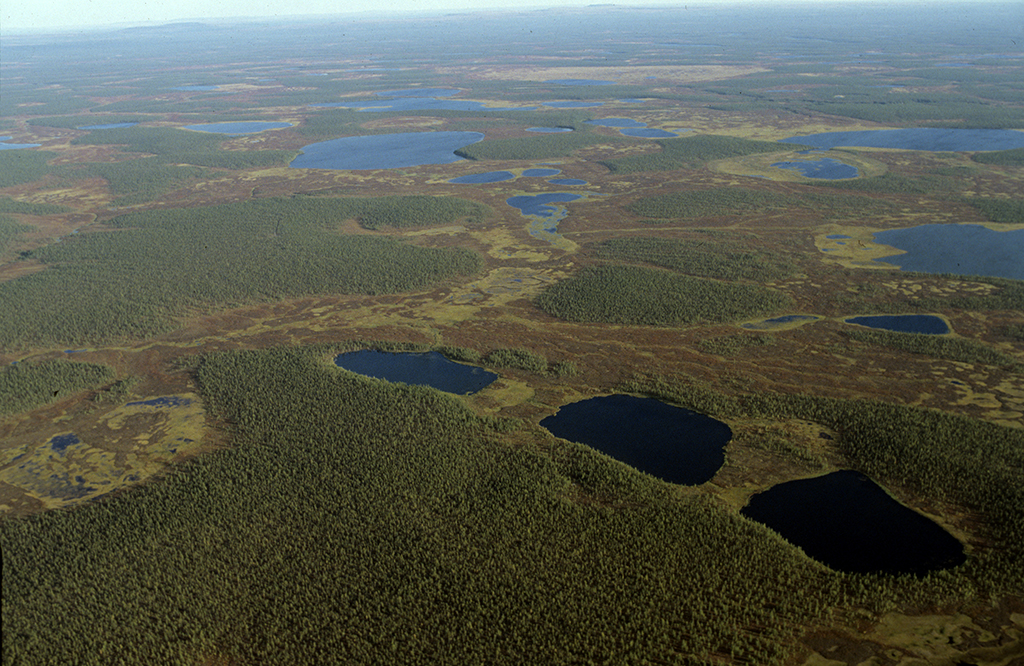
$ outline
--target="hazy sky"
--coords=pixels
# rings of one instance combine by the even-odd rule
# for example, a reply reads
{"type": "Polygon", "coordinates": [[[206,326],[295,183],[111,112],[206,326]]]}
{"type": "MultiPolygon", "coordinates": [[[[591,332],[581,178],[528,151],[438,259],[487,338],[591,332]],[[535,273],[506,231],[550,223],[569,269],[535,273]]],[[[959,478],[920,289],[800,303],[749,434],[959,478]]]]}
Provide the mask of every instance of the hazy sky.
{"type": "MultiPolygon", "coordinates": [[[[503,6],[584,6],[601,0],[463,0],[323,0],[1,0],[0,5],[0,30],[5,32],[75,27],[162,22],[191,19],[241,17],[281,17],[373,11],[443,11],[473,9],[492,9],[503,6]]],[[[687,0],[620,0],[614,4],[647,6],[662,5],[683,5],[687,0]]],[[[730,0],[694,0],[691,5],[719,4],[730,0]]],[[[746,2],[774,2],[774,0],[746,0],[746,2]]],[[[945,0],[934,0],[937,6],[945,0]]]]}

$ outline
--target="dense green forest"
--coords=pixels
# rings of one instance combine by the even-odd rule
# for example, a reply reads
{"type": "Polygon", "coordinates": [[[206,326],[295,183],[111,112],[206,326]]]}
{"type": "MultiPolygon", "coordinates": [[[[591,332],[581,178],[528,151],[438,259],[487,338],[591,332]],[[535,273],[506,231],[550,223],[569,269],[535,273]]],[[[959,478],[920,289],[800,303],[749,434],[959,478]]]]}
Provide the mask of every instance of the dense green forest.
{"type": "Polygon", "coordinates": [[[1003,166],[1020,166],[1024,165],[1024,148],[1019,148],[1010,150],[987,152],[979,152],[972,155],[971,159],[979,163],[1003,166]]]}
{"type": "Polygon", "coordinates": [[[775,252],[751,249],[744,244],[733,239],[726,240],[714,235],[696,239],[673,239],[657,237],[635,237],[611,239],[597,245],[598,257],[623,261],[648,263],[696,276],[730,280],[750,280],[765,282],[781,279],[797,272],[797,266],[775,252]]]}
{"type": "Polygon", "coordinates": [[[1014,357],[998,351],[981,342],[963,338],[934,335],[896,332],[880,330],[863,330],[855,329],[843,332],[847,337],[865,343],[890,347],[907,352],[926,355],[941,359],[967,363],[976,363],[1004,367],[1015,372],[1024,372],[1024,365],[1014,357]]]}
{"type": "Polygon", "coordinates": [[[458,398],[425,388],[389,384],[338,370],[323,361],[325,350],[274,349],[206,356],[196,370],[208,408],[233,427],[233,448],[200,458],[164,479],[105,501],[0,525],[3,560],[5,663],[188,663],[223,660],[244,664],[322,661],[410,664],[601,662],[615,660],[711,664],[720,656],[758,664],[788,663],[801,626],[827,622],[831,609],[865,605],[875,613],[906,604],[982,600],[1021,587],[1024,525],[1024,433],[922,409],[800,396],[725,396],[700,388],[701,382],[643,383],[644,393],[671,394],[678,403],[720,416],[723,408],[771,418],[807,418],[834,428],[852,465],[884,483],[897,482],[977,512],[1001,549],[971,549],[967,565],[921,578],[839,574],[813,562],[774,533],[699,493],[683,492],[585,447],[537,433],[537,445],[513,448],[502,443],[495,420],[475,418],[458,398]]]}
{"type": "Polygon", "coordinates": [[[32,203],[17,201],[8,197],[0,197],[0,214],[7,213],[35,215],[46,215],[66,213],[71,212],[72,209],[66,206],[41,203],[32,203]]]}
{"type": "Polygon", "coordinates": [[[13,245],[16,240],[25,232],[31,230],[32,227],[19,223],[14,219],[7,215],[0,215],[0,256],[13,245]]]}
{"type": "Polygon", "coordinates": [[[760,286],[726,282],[677,274],[663,270],[623,265],[586,266],[575,275],[552,285],[534,299],[535,304],[551,315],[575,322],[601,322],[636,325],[669,325],[725,322],[771,314],[787,307],[791,302],[785,295],[760,286]]]}
{"type": "MultiPolygon", "coordinates": [[[[642,197],[629,204],[625,209],[637,215],[658,219],[686,219],[730,215],[757,215],[766,212],[778,212],[797,209],[814,213],[825,220],[838,219],[864,218],[893,212],[896,207],[893,202],[861,195],[840,193],[825,193],[814,190],[796,195],[781,193],[777,191],[739,187],[716,187],[701,189],[687,190],[665,194],[642,197]]],[[[869,186],[864,188],[849,188],[871,190],[869,186]]]]}
{"type": "Polygon", "coordinates": [[[661,171],[685,168],[697,168],[709,161],[746,155],[769,152],[798,150],[810,147],[791,144],[751,140],[734,137],[715,135],[694,135],[671,139],[664,139],[655,141],[662,149],[658,152],[600,162],[613,173],[625,174],[649,171],[661,171]]]}
{"type": "Polygon", "coordinates": [[[606,137],[590,131],[577,130],[567,133],[546,134],[533,137],[487,140],[458,149],[455,154],[473,160],[531,160],[562,157],[582,148],[592,145],[615,143],[621,140],[616,137],[606,137]]]}
{"type": "MultiPolygon", "coordinates": [[[[6,348],[59,344],[75,344],[149,335],[172,328],[176,319],[192,307],[223,306],[312,294],[341,293],[390,293],[421,289],[442,280],[477,272],[482,260],[469,250],[418,247],[386,237],[338,235],[335,225],[366,210],[381,219],[410,223],[400,215],[385,218],[395,202],[323,197],[290,197],[198,208],[157,210],[123,215],[109,222],[121,231],[79,234],[33,252],[29,256],[48,265],[46,270],[0,284],[0,301],[19,304],[19,308],[0,308],[0,338],[6,348]]],[[[435,221],[480,209],[460,201],[431,203],[429,198],[418,198],[406,212],[428,211],[435,221]]]]}
{"type": "Polygon", "coordinates": [[[0,189],[41,179],[49,173],[48,161],[56,157],[56,153],[49,151],[23,149],[19,150],[0,150],[0,189]]]}
{"type": "Polygon", "coordinates": [[[110,381],[114,378],[114,369],[105,365],[54,360],[38,363],[16,363],[0,369],[0,417],[16,414],[54,401],[86,388],[91,388],[110,381]]]}
{"type": "Polygon", "coordinates": [[[974,207],[982,212],[990,222],[1005,224],[1024,224],[1024,199],[998,199],[973,197],[967,201],[974,207]]]}

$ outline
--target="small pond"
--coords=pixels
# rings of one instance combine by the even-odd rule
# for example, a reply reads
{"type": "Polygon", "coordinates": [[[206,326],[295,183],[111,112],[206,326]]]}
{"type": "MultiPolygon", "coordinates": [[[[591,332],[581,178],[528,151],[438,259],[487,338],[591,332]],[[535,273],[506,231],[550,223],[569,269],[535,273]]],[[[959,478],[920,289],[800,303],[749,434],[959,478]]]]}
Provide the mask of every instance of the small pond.
{"type": "Polygon", "coordinates": [[[80,443],[81,440],[73,433],[65,433],[67,434],[56,435],[49,440],[50,447],[53,452],[63,455],[65,449],[69,446],[80,443]]]}
{"type": "Polygon", "coordinates": [[[115,129],[132,127],[138,124],[137,122],[125,122],[121,123],[111,123],[77,127],[76,129],[83,130],[94,130],[115,129]]]}
{"type": "Polygon", "coordinates": [[[797,324],[806,323],[820,319],[820,317],[812,315],[793,314],[767,319],[757,322],[742,324],[740,327],[751,330],[766,330],[783,326],[789,324],[797,324]]]}
{"type": "Polygon", "coordinates": [[[12,136],[0,136],[0,150],[4,150],[21,149],[37,147],[42,144],[20,144],[2,143],[13,138],[12,136]]]}
{"type": "Polygon", "coordinates": [[[450,393],[463,395],[475,393],[492,383],[499,375],[476,367],[453,362],[438,352],[415,353],[399,352],[384,352],[373,350],[359,350],[338,355],[335,359],[336,366],[362,375],[388,381],[430,387],[450,393]]]}
{"type": "Polygon", "coordinates": [[[869,478],[855,471],[843,470],[822,476],[782,483],[753,496],[741,511],[742,515],[768,526],[788,541],[803,549],[808,556],[835,570],[861,573],[920,574],[961,565],[966,559],[962,544],[935,522],[897,502],[869,478]]]}
{"type": "Polygon", "coordinates": [[[996,231],[980,225],[962,224],[932,224],[908,228],[883,231],[873,234],[874,242],[904,250],[904,254],[875,259],[875,261],[897,265],[901,270],[933,273],[945,273],[997,277],[1024,280],[1024,229],[1004,231],[996,231]]]}
{"type": "Polygon", "coordinates": [[[845,323],[885,330],[900,332],[939,335],[947,334],[951,331],[945,320],[937,316],[912,314],[910,315],[882,315],[860,316],[844,319],[845,323]]]}
{"type": "Polygon", "coordinates": [[[533,218],[527,230],[531,236],[558,246],[564,243],[563,237],[557,233],[557,225],[568,213],[564,207],[549,204],[564,203],[580,199],[582,195],[564,192],[524,195],[511,197],[506,200],[507,204],[520,210],[523,216],[533,218]]]}
{"type": "Polygon", "coordinates": [[[191,405],[192,399],[174,395],[154,398],[142,401],[138,401],[126,403],[125,407],[136,406],[161,407],[183,407],[191,405]]]}
{"type": "Polygon", "coordinates": [[[569,127],[532,127],[525,130],[531,132],[544,133],[560,133],[571,132],[574,130],[569,127]]]}
{"type": "Polygon", "coordinates": [[[831,158],[823,158],[815,161],[784,161],[771,164],[772,167],[799,171],[805,177],[816,179],[837,180],[857,177],[859,170],[855,167],[831,158]]]}
{"type": "Polygon", "coordinates": [[[293,126],[291,123],[282,122],[260,121],[242,121],[240,122],[229,122],[205,124],[200,124],[184,126],[184,129],[214,133],[234,135],[253,133],[274,129],[279,129],[293,126]]]}
{"type": "Polygon", "coordinates": [[[724,448],[732,437],[732,431],[727,425],[710,417],[652,399],[621,394],[594,398],[562,406],[557,413],[542,420],[539,424],[556,436],[590,446],[632,467],[668,482],[687,485],[696,485],[710,481],[724,463],[724,448]]]}
{"type": "Polygon", "coordinates": [[[543,105],[554,108],[576,109],[579,108],[591,108],[603,106],[603,102],[564,101],[556,101],[554,102],[544,102],[543,105]]]}
{"type": "Polygon", "coordinates": [[[625,98],[617,100],[621,103],[628,103],[632,104],[645,103],[646,101],[645,99],[637,98],[625,98]]]}
{"type": "Polygon", "coordinates": [[[841,146],[930,151],[993,151],[1024,148],[1024,132],[998,129],[960,129],[913,128],[909,129],[852,131],[822,133],[786,138],[780,142],[803,144],[825,149],[841,146]]]}
{"type": "Polygon", "coordinates": [[[619,129],[621,134],[628,136],[639,138],[671,138],[679,136],[679,132],[684,132],[690,130],[682,130],[670,131],[647,127],[646,123],[640,122],[626,118],[613,117],[611,118],[597,119],[585,121],[588,124],[619,129]]]}
{"type": "Polygon", "coordinates": [[[309,168],[349,170],[388,169],[433,164],[447,164],[463,160],[454,151],[480,141],[485,137],[482,133],[464,131],[418,132],[346,137],[311,144],[304,147],[301,154],[288,165],[293,168],[309,168]]]}
{"type": "Polygon", "coordinates": [[[521,175],[524,177],[545,177],[558,175],[561,171],[559,169],[545,168],[530,168],[523,171],[521,175]]]}

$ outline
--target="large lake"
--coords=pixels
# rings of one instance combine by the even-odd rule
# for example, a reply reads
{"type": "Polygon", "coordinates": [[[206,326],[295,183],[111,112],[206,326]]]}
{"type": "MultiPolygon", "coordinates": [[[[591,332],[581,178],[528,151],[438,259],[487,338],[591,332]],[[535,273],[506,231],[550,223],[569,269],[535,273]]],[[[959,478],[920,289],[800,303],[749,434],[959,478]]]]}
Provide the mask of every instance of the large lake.
{"type": "Polygon", "coordinates": [[[274,129],[280,129],[293,126],[291,123],[283,122],[259,121],[241,121],[239,122],[231,122],[204,124],[200,124],[184,126],[184,129],[215,133],[234,135],[253,133],[274,129]]]}
{"type": "Polygon", "coordinates": [[[998,129],[961,129],[911,128],[903,129],[832,132],[790,137],[780,141],[808,145],[824,149],[842,146],[849,147],[864,147],[929,151],[993,151],[1024,148],[1024,132],[998,129]]]}
{"type": "Polygon", "coordinates": [[[492,383],[499,375],[480,368],[453,362],[437,352],[415,353],[396,353],[371,350],[359,350],[338,355],[334,360],[337,366],[365,376],[413,385],[429,386],[445,392],[464,395],[475,393],[492,383]]]}
{"type": "Polygon", "coordinates": [[[782,483],[752,497],[741,511],[742,515],[768,526],[788,541],[802,548],[808,556],[836,570],[861,573],[916,574],[957,566],[966,560],[962,544],[935,522],[897,502],[869,478],[855,471],[843,470],[822,476],[782,483]]]}
{"type": "Polygon", "coordinates": [[[419,132],[347,137],[311,144],[304,147],[301,154],[290,163],[289,167],[346,170],[388,169],[433,164],[447,164],[463,160],[454,151],[482,140],[485,135],[477,132],[449,131],[445,132],[419,132]]]}
{"type": "Polygon", "coordinates": [[[590,446],[634,468],[671,483],[695,485],[710,481],[724,463],[724,447],[732,439],[732,431],[726,424],[701,414],[652,399],[622,394],[594,398],[562,406],[557,413],[542,420],[539,424],[556,436],[590,446]]]}
{"type": "Polygon", "coordinates": [[[996,231],[980,225],[962,224],[933,224],[907,228],[882,231],[873,235],[875,242],[904,250],[905,254],[881,258],[874,260],[899,266],[901,270],[934,273],[946,273],[998,277],[1024,280],[1024,230],[996,231]]]}

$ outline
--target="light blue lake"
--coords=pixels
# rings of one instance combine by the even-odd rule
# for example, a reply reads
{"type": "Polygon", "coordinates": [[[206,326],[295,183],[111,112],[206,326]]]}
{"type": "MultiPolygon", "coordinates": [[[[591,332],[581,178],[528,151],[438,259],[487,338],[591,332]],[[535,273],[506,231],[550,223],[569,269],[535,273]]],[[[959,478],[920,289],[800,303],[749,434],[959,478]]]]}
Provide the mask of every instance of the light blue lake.
{"type": "Polygon", "coordinates": [[[200,124],[184,126],[184,129],[214,133],[234,135],[253,133],[274,129],[279,129],[293,126],[291,123],[281,122],[259,121],[242,121],[240,122],[230,122],[206,124],[200,124]]]}
{"type": "Polygon", "coordinates": [[[874,260],[895,265],[905,271],[917,271],[929,273],[945,273],[997,277],[1024,280],[1024,230],[995,231],[979,225],[961,224],[932,224],[903,229],[893,229],[873,234],[875,242],[903,250],[907,253],[874,260]]]}
{"type": "Polygon", "coordinates": [[[416,353],[400,352],[395,353],[372,350],[359,350],[338,355],[335,359],[335,364],[344,369],[369,377],[419,386],[428,386],[445,392],[463,395],[475,393],[492,383],[499,375],[476,367],[453,362],[437,352],[416,353]]]}
{"type": "Polygon", "coordinates": [[[948,334],[951,330],[942,318],[932,315],[910,314],[912,315],[881,315],[859,316],[845,319],[846,323],[884,330],[899,332],[938,335],[948,334]]]}
{"type": "Polygon", "coordinates": [[[439,99],[408,96],[385,100],[373,100],[314,104],[309,106],[320,108],[351,108],[363,113],[378,112],[431,110],[478,111],[533,110],[536,107],[488,107],[482,102],[474,101],[439,99]]]}
{"type": "Polygon", "coordinates": [[[564,192],[533,195],[524,195],[511,197],[506,200],[507,204],[520,210],[523,216],[533,218],[528,228],[529,234],[533,237],[556,245],[562,237],[557,231],[558,223],[567,216],[568,212],[565,207],[551,204],[565,203],[580,199],[582,195],[564,192]]]}
{"type": "Polygon", "coordinates": [[[179,91],[214,91],[219,89],[219,85],[188,85],[184,86],[179,86],[170,88],[170,90],[179,91]]]}
{"type": "Polygon", "coordinates": [[[311,144],[304,147],[301,154],[290,163],[289,167],[346,170],[386,169],[435,164],[447,164],[463,160],[454,151],[482,140],[485,135],[479,132],[449,131],[445,132],[419,132],[347,137],[311,144]]]}
{"type": "Polygon", "coordinates": [[[136,122],[126,122],[122,123],[111,123],[77,127],[80,130],[96,130],[113,129],[133,127],[139,123],[136,122]]]}
{"type": "Polygon", "coordinates": [[[998,129],[963,129],[911,128],[907,129],[833,132],[791,137],[781,140],[781,142],[809,145],[825,150],[840,146],[933,151],[993,151],[1024,148],[1024,132],[998,129]]]}
{"type": "Polygon", "coordinates": [[[795,170],[808,178],[833,180],[855,178],[858,174],[858,168],[830,158],[824,158],[813,161],[788,161],[773,163],[772,167],[795,170]]]}
{"type": "Polygon", "coordinates": [[[31,148],[40,146],[42,144],[20,144],[2,143],[13,138],[12,136],[0,136],[0,150],[7,150],[31,148]]]}
{"type": "Polygon", "coordinates": [[[531,168],[523,171],[521,175],[524,177],[541,177],[554,176],[560,173],[560,169],[544,168],[531,168]]]}
{"type": "Polygon", "coordinates": [[[570,109],[577,108],[590,108],[602,106],[603,102],[564,101],[557,101],[555,102],[546,102],[542,105],[554,108],[566,108],[570,109]]]}
{"type": "Polygon", "coordinates": [[[377,92],[376,95],[384,97],[445,97],[457,95],[462,91],[460,89],[440,88],[412,88],[408,89],[402,89],[377,92]]]}
{"type": "Polygon", "coordinates": [[[544,133],[557,133],[572,132],[574,129],[567,127],[534,127],[532,128],[527,128],[526,132],[527,131],[531,132],[544,133]]]}
{"type": "Polygon", "coordinates": [[[544,81],[546,83],[552,83],[561,85],[572,86],[605,85],[614,85],[616,81],[585,79],[557,79],[544,81]]]}
{"type": "Polygon", "coordinates": [[[625,98],[618,100],[621,103],[634,103],[638,104],[641,103],[645,103],[646,101],[645,99],[637,98],[625,98]]]}
{"type": "Polygon", "coordinates": [[[648,128],[646,123],[636,121],[632,119],[616,117],[584,121],[585,123],[605,127],[618,128],[623,135],[638,138],[671,138],[679,136],[679,132],[688,130],[669,131],[660,129],[648,128]]]}

